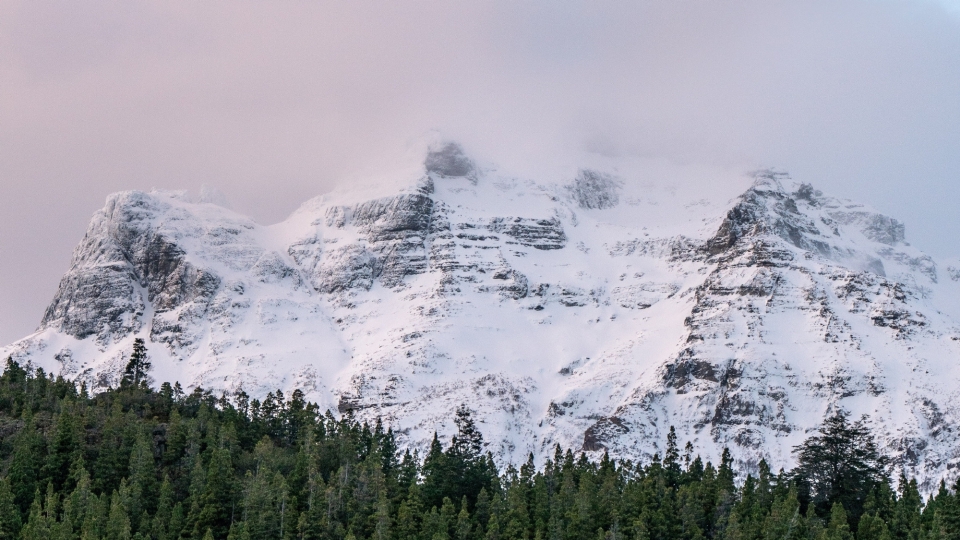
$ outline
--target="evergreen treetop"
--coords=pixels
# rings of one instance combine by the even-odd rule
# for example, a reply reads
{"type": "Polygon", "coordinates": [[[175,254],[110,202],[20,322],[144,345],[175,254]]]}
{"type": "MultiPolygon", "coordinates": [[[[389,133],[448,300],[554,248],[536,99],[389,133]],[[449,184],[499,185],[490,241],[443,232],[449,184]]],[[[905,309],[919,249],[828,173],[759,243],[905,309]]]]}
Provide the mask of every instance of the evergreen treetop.
{"type": "Polygon", "coordinates": [[[881,454],[871,433],[862,419],[851,423],[845,411],[839,410],[827,418],[816,434],[808,438],[794,449],[799,464],[792,474],[801,489],[801,499],[816,506],[818,512],[825,515],[839,502],[856,521],[862,515],[867,497],[876,486],[889,481],[886,470],[889,460],[881,454]]]}
{"type": "Polygon", "coordinates": [[[148,358],[144,339],[139,337],[134,340],[133,348],[129,360],[124,369],[121,381],[121,386],[128,387],[145,387],[148,383],[148,372],[152,368],[152,364],[148,358]]]}

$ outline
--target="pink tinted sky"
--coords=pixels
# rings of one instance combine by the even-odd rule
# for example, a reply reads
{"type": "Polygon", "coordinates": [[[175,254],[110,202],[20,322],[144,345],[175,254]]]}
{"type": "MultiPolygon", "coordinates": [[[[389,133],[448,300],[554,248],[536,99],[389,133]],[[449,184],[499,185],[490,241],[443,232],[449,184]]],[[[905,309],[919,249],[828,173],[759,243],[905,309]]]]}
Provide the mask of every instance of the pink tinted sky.
{"type": "Polygon", "coordinates": [[[519,163],[545,162],[573,147],[729,167],[776,166],[833,193],[863,201],[906,221],[910,241],[937,256],[960,256],[960,172],[960,13],[955,4],[925,0],[736,1],[716,2],[704,0],[471,2],[291,1],[157,2],[8,0],[0,4],[0,342],[8,342],[34,330],[90,217],[110,192],[127,189],[216,187],[232,201],[234,208],[265,223],[278,221],[305,199],[328,190],[341,178],[373,163],[386,164],[412,140],[434,128],[495,160],[519,163]]]}

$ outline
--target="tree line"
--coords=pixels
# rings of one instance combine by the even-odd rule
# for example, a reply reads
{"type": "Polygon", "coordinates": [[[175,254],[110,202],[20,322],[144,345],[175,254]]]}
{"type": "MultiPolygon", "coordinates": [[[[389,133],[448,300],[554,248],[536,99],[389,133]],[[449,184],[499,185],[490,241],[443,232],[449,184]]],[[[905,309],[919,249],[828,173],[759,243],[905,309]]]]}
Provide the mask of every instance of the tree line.
{"type": "Polygon", "coordinates": [[[395,434],[378,421],[374,425],[320,411],[297,390],[288,397],[277,391],[258,401],[241,392],[230,398],[197,388],[188,394],[177,384],[150,388],[146,355],[140,349],[133,354],[119,387],[91,396],[85,386],[7,361],[0,385],[0,540],[209,540],[312,539],[349,540],[671,540],[675,539],[774,540],[960,540],[960,501],[955,484],[924,500],[914,479],[889,479],[889,462],[881,455],[865,425],[838,411],[797,450],[797,469],[774,472],[762,461],[754,475],[738,474],[728,451],[717,464],[702,460],[689,443],[681,450],[672,427],[664,454],[642,464],[604,458],[595,461],[559,446],[539,468],[531,457],[522,466],[499,469],[465,406],[456,411],[457,433],[445,447],[435,436],[425,456],[399,449],[395,434]]]}

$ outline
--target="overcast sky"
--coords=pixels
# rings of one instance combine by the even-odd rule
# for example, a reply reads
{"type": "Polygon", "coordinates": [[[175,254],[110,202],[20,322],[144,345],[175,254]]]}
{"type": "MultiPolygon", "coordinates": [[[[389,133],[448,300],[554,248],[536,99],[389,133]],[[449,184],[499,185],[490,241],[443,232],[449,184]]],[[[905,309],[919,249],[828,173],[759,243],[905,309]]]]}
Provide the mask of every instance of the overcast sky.
{"type": "Polygon", "coordinates": [[[238,210],[266,224],[279,221],[306,199],[330,189],[338,179],[374,164],[385,164],[412,140],[436,129],[495,160],[543,162],[574,148],[725,167],[778,167],[833,194],[858,199],[907,222],[908,240],[937,257],[960,256],[960,4],[945,0],[711,1],[403,1],[83,1],[5,0],[0,3],[0,342],[9,342],[34,330],[89,220],[110,192],[129,189],[217,187],[238,210]]]}

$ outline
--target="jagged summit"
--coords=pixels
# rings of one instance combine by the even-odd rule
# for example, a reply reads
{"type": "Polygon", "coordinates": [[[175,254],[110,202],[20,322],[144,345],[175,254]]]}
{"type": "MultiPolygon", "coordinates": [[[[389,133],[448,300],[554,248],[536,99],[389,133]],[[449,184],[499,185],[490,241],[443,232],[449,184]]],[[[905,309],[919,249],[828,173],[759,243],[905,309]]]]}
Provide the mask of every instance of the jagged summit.
{"type": "Polygon", "coordinates": [[[391,424],[408,445],[426,445],[436,428],[444,437],[453,432],[452,413],[462,402],[473,408],[493,452],[502,460],[522,460],[531,451],[541,454],[556,445],[642,460],[661,450],[670,425],[715,460],[726,445],[746,468],[764,456],[775,466],[790,465],[790,450],[835,407],[867,415],[898,464],[925,479],[937,479],[960,463],[956,423],[960,369],[960,263],[938,264],[905,242],[904,225],[863,206],[833,198],[774,171],[757,172],[735,197],[657,184],[627,164],[574,168],[563,174],[526,179],[481,166],[456,143],[435,145],[414,168],[398,173],[389,189],[342,191],[310,200],[282,223],[264,227],[224,207],[166,192],[114,193],[92,221],[36,333],[4,348],[1,353],[89,383],[94,389],[114,385],[135,337],[145,338],[158,380],[178,380],[184,385],[255,394],[299,388],[325,408],[391,424]]]}
{"type": "Polygon", "coordinates": [[[424,167],[427,174],[435,174],[444,177],[468,177],[476,172],[476,165],[465,154],[461,146],[454,142],[448,142],[440,146],[429,151],[424,161],[424,167]]]}

